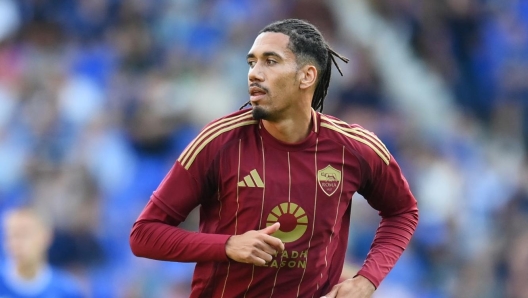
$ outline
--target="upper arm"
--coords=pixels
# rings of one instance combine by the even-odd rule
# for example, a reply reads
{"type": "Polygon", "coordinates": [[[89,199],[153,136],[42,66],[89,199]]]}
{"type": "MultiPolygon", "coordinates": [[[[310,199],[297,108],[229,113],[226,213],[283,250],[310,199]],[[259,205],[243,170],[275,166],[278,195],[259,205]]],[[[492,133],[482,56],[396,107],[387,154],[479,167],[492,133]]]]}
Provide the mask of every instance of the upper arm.
{"type": "Polygon", "coordinates": [[[201,203],[204,197],[210,195],[212,181],[210,181],[206,172],[202,173],[198,170],[199,177],[194,177],[191,172],[183,167],[180,162],[176,162],[155,191],[151,197],[152,202],[159,208],[175,219],[180,222],[184,221],[190,212],[201,203]]]}
{"type": "Polygon", "coordinates": [[[370,172],[360,192],[372,207],[380,212],[380,216],[390,216],[400,214],[411,210],[416,209],[416,200],[412,194],[408,183],[395,159],[391,158],[389,164],[374,162],[369,163],[369,168],[370,172]]]}
{"type": "Polygon", "coordinates": [[[379,211],[381,216],[389,216],[399,214],[411,210],[416,209],[416,200],[412,194],[408,183],[402,172],[400,167],[395,159],[390,153],[382,142],[373,133],[365,132],[373,142],[356,145],[364,165],[363,170],[363,180],[359,191],[373,208],[379,211]]]}
{"type": "Polygon", "coordinates": [[[150,200],[144,208],[138,217],[137,222],[160,222],[168,224],[173,226],[177,226],[182,222],[172,215],[168,214],[166,211],[151,200],[150,200]]]}

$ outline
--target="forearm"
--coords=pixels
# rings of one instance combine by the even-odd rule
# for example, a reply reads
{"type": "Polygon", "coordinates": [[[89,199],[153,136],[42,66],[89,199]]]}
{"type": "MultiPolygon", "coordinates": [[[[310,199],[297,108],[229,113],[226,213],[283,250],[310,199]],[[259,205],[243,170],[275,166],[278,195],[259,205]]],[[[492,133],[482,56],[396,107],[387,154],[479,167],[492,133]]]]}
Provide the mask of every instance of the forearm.
{"type": "Polygon", "coordinates": [[[416,228],[418,220],[418,211],[414,209],[408,212],[394,216],[382,218],[380,225],[377,230],[375,237],[370,250],[364,263],[358,274],[363,276],[370,280],[377,288],[382,281],[394,266],[407,246],[416,228]]]}
{"type": "Polygon", "coordinates": [[[186,262],[219,261],[227,261],[225,245],[230,235],[209,234],[192,232],[176,227],[180,223],[169,216],[162,210],[153,203],[149,202],[134,225],[130,235],[130,244],[132,251],[136,256],[160,260],[186,262]]]}
{"type": "Polygon", "coordinates": [[[230,235],[220,235],[191,232],[160,222],[139,221],[135,223],[130,236],[130,243],[132,251],[136,256],[160,260],[186,262],[217,261],[226,261],[225,244],[230,235]]]}

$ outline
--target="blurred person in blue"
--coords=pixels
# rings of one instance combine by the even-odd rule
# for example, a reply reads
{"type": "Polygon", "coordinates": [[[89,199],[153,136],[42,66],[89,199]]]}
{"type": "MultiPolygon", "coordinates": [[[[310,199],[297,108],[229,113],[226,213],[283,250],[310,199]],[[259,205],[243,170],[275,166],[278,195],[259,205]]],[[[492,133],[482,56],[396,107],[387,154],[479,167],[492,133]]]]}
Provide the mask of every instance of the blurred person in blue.
{"type": "Polygon", "coordinates": [[[19,298],[36,298],[53,297],[70,298],[85,297],[77,281],[67,273],[50,266],[47,259],[47,252],[52,240],[52,226],[37,210],[27,207],[19,207],[8,210],[4,215],[3,228],[5,252],[6,258],[1,264],[0,281],[0,297],[19,298]]]}

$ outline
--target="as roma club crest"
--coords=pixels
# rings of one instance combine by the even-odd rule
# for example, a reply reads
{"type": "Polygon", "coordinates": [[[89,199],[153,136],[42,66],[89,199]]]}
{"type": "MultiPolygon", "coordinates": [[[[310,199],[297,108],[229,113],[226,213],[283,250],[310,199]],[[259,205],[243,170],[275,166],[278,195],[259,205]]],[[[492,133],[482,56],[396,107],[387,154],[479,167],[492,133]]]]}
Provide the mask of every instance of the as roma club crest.
{"type": "Polygon", "coordinates": [[[342,176],[341,171],[338,170],[329,165],[323,169],[318,170],[317,176],[318,182],[322,190],[329,196],[333,195],[336,191],[340,185],[342,176]]]}

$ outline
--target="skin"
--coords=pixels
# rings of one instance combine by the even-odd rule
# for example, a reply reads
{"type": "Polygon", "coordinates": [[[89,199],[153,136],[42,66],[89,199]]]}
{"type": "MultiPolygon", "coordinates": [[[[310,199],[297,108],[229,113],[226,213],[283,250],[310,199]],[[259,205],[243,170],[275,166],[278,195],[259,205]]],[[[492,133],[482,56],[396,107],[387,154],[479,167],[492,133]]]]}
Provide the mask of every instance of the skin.
{"type": "Polygon", "coordinates": [[[46,258],[47,250],[51,242],[51,231],[39,218],[36,214],[29,210],[22,209],[13,211],[6,215],[4,222],[4,232],[6,251],[9,256],[15,264],[16,269],[19,276],[24,279],[29,280],[33,279],[46,264],[47,260],[46,258]]]}
{"type": "MultiPolygon", "coordinates": [[[[311,131],[311,102],[316,87],[318,71],[313,64],[298,65],[295,54],[288,48],[289,36],[281,33],[266,32],[257,36],[247,56],[247,61],[249,66],[248,79],[248,88],[254,117],[261,120],[265,128],[274,138],[286,143],[296,143],[305,139],[311,131]]],[[[226,253],[229,258],[236,261],[261,266],[272,260],[274,255],[284,250],[284,245],[281,240],[270,235],[280,228],[281,224],[277,223],[264,229],[256,231],[249,231],[243,234],[231,236],[226,244],[226,253]]],[[[372,283],[361,275],[336,285],[323,297],[332,298],[366,298],[371,297],[375,289],[372,283]]]]}
{"type": "Polygon", "coordinates": [[[348,279],[334,286],[331,291],[321,298],[367,298],[372,296],[375,290],[374,286],[369,280],[362,276],[358,275],[358,276],[351,279],[348,279]]]}
{"type": "Polygon", "coordinates": [[[249,66],[248,79],[248,85],[250,92],[250,100],[254,113],[258,112],[268,115],[263,120],[263,124],[267,131],[277,139],[287,143],[293,143],[301,141],[309,134],[311,119],[311,102],[316,85],[317,70],[315,66],[308,64],[299,68],[295,55],[288,47],[289,39],[287,35],[280,33],[266,32],[258,36],[248,54],[247,61],[249,66]],[[255,85],[267,91],[265,95],[257,96],[251,95],[251,89],[255,85]]]}
{"type": "Polygon", "coordinates": [[[235,261],[243,263],[253,264],[258,266],[262,266],[271,261],[274,255],[281,253],[284,249],[284,245],[281,240],[270,235],[279,229],[280,225],[278,222],[262,230],[254,231],[256,230],[249,231],[241,235],[235,235],[229,238],[226,244],[226,253],[229,258],[235,261]]]}

